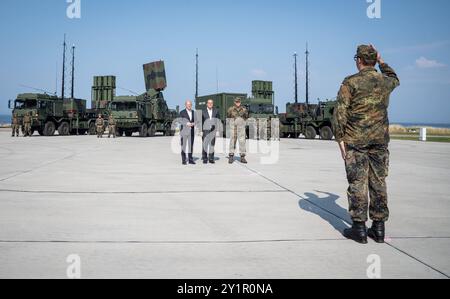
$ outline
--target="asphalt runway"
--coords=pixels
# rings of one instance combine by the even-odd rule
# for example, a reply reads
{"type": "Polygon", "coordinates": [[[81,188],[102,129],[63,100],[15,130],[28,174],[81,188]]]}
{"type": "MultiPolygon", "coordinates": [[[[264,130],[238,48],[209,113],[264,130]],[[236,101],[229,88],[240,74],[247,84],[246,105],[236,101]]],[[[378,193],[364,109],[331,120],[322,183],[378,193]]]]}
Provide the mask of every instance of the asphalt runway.
{"type": "Polygon", "coordinates": [[[380,245],[370,241],[368,245],[360,245],[344,239],[341,233],[351,223],[347,214],[346,183],[344,168],[335,142],[284,139],[275,149],[275,163],[264,163],[269,154],[249,153],[247,166],[236,163],[230,166],[223,152],[219,153],[217,165],[182,166],[179,155],[170,148],[179,141],[167,137],[102,139],[90,136],[11,138],[9,131],[1,130],[0,136],[0,278],[67,278],[68,256],[75,255],[80,258],[81,278],[366,278],[374,257],[379,257],[381,278],[450,278],[450,144],[393,141],[391,145],[391,166],[389,184],[391,220],[388,224],[388,243],[380,245]]]}

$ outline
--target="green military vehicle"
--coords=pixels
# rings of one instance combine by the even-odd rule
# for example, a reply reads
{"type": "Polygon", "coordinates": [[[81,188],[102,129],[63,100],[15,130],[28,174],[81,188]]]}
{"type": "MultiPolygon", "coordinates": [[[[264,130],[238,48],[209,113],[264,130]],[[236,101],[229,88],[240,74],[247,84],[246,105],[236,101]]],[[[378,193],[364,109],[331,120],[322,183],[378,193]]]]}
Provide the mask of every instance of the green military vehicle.
{"type": "Polygon", "coordinates": [[[9,108],[13,110],[13,114],[17,115],[21,123],[25,114],[30,114],[32,118],[32,133],[36,131],[42,136],[53,136],[57,130],[58,134],[63,136],[68,135],[74,135],[78,134],[83,135],[87,133],[90,125],[96,121],[86,112],[86,101],[81,99],[63,99],[46,94],[26,93],[24,94],[19,94],[15,102],[9,101],[9,108]]]}
{"type": "Polygon", "coordinates": [[[167,87],[164,61],[159,61],[143,65],[147,92],[138,96],[115,96],[109,107],[110,112],[117,122],[116,129],[118,135],[132,136],[134,132],[138,132],[140,137],[154,137],[158,132],[166,136],[173,136],[172,124],[177,117],[177,111],[169,110],[162,91],[167,87]]]}
{"type": "Polygon", "coordinates": [[[332,118],[337,102],[335,101],[325,101],[317,104],[297,103],[288,103],[286,107],[286,113],[282,114],[279,114],[280,124],[280,136],[283,138],[298,138],[302,135],[304,135],[306,139],[316,139],[318,134],[322,140],[332,140],[334,136],[332,128],[332,118]]]}
{"type": "Polygon", "coordinates": [[[133,133],[138,132],[140,137],[154,137],[158,132],[166,136],[173,136],[172,124],[177,116],[177,112],[169,109],[161,92],[154,91],[150,91],[140,96],[116,96],[110,105],[110,111],[117,123],[116,127],[117,135],[131,137],[133,133]]]}
{"type": "Polygon", "coordinates": [[[252,81],[252,97],[247,99],[246,105],[249,111],[251,118],[257,120],[256,129],[256,138],[269,140],[272,138],[278,139],[279,136],[278,132],[272,132],[272,125],[273,120],[278,119],[276,111],[275,102],[275,94],[273,90],[273,83],[270,81],[252,81]],[[265,123],[262,121],[266,121],[267,126],[260,126],[265,123]]]}
{"type": "MultiPolygon", "coordinates": [[[[93,76],[93,84],[91,94],[91,109],[86,110],[89,117],[96,119],[98,115],[102,115],[105,122],[105,129],[108,125],[109,111],[109,107],[115,96],[116,92],[116,77],[110,75],[106,76],[93,76]]],[[[97,129],[94,121],[90,123],[88,134],[90,135],[97,135],[97,129]]]]}
{"type": "MultiPolygon", "coordinates": [[[[219,110],[221,119],[225,128],[228,110],[228,109],[234,105],[234,100],[239,97],[242,101],[242,103],[248,110],[250,119],[257,120],[267,120],[267,131],[259,128],[259,121],[255,125],[256,127],[255,132],[256,138],[266,138],[270,139],[271,135],[271,120],[277,118],[275,111],[274,98],[274,93],[272,90],[272,82],[268,81],[252,81],[252,97],[249,98],[247,94],[243,93],[221,93],[198,97],[196,100],[196,110],[202,110],[206,108],[207,101],[210,99],[214,100],[215,108],[219,110]]],[[[250,129],[246,128],[249,134],[250,129]]],[[[224,136],[226,136],[226,132],[224,132],[224,136]]]]}

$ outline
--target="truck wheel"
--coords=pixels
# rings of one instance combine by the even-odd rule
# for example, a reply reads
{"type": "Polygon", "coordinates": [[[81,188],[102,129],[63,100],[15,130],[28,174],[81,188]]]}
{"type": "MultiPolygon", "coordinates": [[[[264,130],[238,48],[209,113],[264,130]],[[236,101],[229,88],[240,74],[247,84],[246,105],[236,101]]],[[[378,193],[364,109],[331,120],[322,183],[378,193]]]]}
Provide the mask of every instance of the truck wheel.
{"type": "Polygon", "coordinates": [[[147,124],[143,124],[140,129],[139,132],[139,136],[142,137],[147,137],[148,135],[148,128],[147,124]]]}
{"type": "Polygon", "coordinates": [[[91,135],[95,135],[97,134],[96,129],[95,123],[91,122],[93,123],[90,123],[88,132],[90,136],[91,135]]]}
{"type": "Polygon", "coordinates": [[[68,123],[64,122],[58,127],[58,132],[60,136],[66,136],[70,134],[70,128],[68,123]]]}
{"type": "Polygon", "coordinates": [[[118,137],[122,137],[124,135],[124,131],[121,129],[117,129],[116,136],[118,137]]]}
{"type": "Polygon", "coordinates": [[[328,126],[324,126],[320,131],[320,135],[323,140],[332,140],[333,136],[333,134],[332,129],[328,126]]]}
{"type": "Polygon", "coordinates": [[[151,124],[148,130],[148,136],[150,137],[154,137],[156,134],[156,126],[153,122],[153,124],[151,124]]]}
{"type": "Polygon", "coordinates": [[[306,139],[308,139],[312,140],[316,138],[317,134],[317,133],[315,128],[311,126],[307,126],[305,131],[305,135],[306,139]]]}
{"type": "Polygon", "coordinates": [[[167,124],[166,127],[164,134],[164,136],[174,136],[174,131],[172,130],[172,126],[171,124],[167,124]]]}
{"type": "Polygon", "coordinates": [[[55,124],[52,122],[47,122],[44,127],[44,131],[43,132],[44,136],[53,136],[55,132],[55,124]]]}
{"type": "Polygon", "coordinates": [[[41,128],[39,131],[38,129],[38,132],[40,136],[44,136],[44,132],[41,128]]]}
{"type": "Polygon", "coordinates": [[[125,136],[127,137],[131,137],[133,134],[133,132],[131,131],[125,131],[125,136]]]}

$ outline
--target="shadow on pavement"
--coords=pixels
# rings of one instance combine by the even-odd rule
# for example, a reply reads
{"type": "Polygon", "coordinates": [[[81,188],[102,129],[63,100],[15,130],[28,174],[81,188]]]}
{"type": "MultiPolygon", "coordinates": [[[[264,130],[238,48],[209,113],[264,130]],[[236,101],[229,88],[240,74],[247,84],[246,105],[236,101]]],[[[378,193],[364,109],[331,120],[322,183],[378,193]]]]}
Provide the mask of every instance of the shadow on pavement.
{"type": "Polygon", "coordinates": [[[331,225],[335,229],[342,234],[344,230],[349,227],[352,222],[348,214],[347,210],[338,205],[337,202],[340,196],[330,193],[326,192],[316,191],[318,193],[326,195],[326,197],[320,197],[313,193],[305,193],[301,200],[299,202],[299,207],[303,210],[315,214],[320,217],[331,225]]]}

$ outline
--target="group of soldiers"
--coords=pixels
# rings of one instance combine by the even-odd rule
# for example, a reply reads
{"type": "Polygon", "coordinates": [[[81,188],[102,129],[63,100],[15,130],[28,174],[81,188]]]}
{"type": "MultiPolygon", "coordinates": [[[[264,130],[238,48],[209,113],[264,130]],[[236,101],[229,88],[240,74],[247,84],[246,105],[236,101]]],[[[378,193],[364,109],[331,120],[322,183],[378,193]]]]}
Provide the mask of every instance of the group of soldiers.
{"type": "Polygon", "coordinates": [[[21,121],[17,114],[14,114],[12,120],[12,137],[19,137],[20,135],[20,130],[22,127],[22,132],[24,137],[31,137],[32,135],[32,118],[30,114],[31,113],[26,113],[21,121]]]}
{"type": "MultiPolygon", "coordinates": [[[[105,130],[105,122],[102,115],[100,114],[97,119],[95,124],[96,126],[97,138],[103,138],[103,137],[105,130]]],[[[112,135],[114,139],[117,135],[116,129],[117,125],[117,123],[115,119],[112,115],[110,115],[108,121],[108,137],[109,139],[112,135]]]]}

